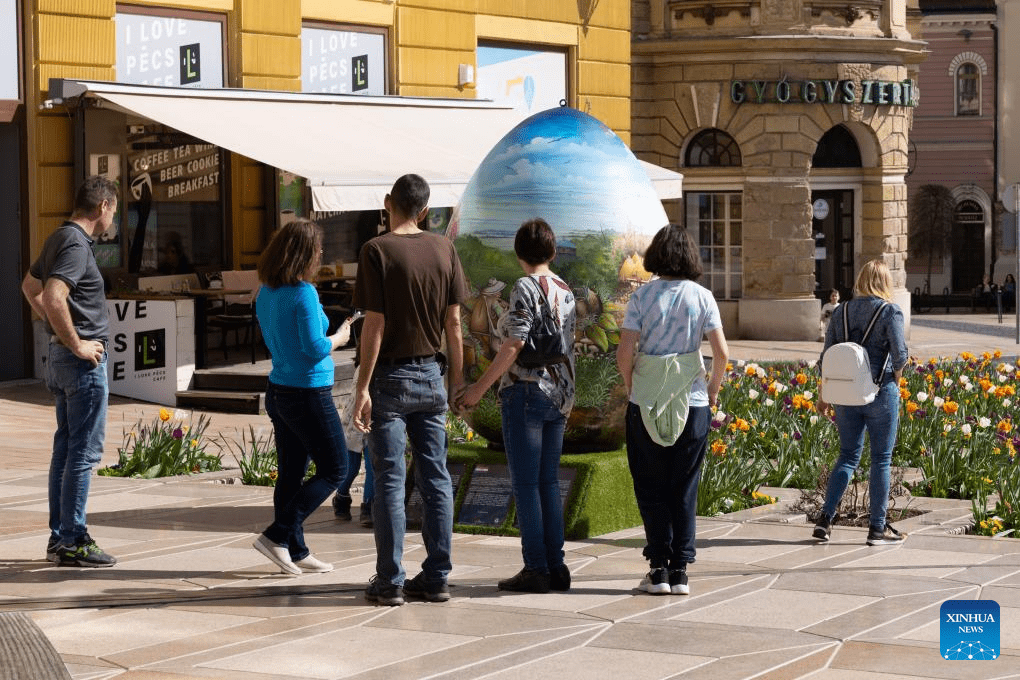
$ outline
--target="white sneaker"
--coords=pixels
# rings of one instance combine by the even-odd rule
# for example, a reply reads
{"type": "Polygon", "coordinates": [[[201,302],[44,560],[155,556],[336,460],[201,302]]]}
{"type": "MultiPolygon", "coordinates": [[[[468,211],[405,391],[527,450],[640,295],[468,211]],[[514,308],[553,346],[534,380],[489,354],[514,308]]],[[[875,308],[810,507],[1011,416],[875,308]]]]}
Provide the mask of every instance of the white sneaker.
{"type": "Polygon", "coordinates": [[[327,573],[334,570],[334,564],[319,560],[314,555],[310,554],[302,559],[293,563],[300,568],[302,572],[309,573],[327,573]]]}
{"type": "Polygon", "coordinates": [[[286,573],[297,575],[302,573],[302,569],[291,560],[288,549],[284,546],[274,543],[263,534],[252,544],[254,548],[278,566],[286,573]]]}
{"type": "Polygon", "coordinates": [[[637,588],[650,594],[654,594],[658,595],[671,593],[671,587],[669,582],[668,573],[666,568],[655,568],[653,567],[643,579],[637,588]]]}

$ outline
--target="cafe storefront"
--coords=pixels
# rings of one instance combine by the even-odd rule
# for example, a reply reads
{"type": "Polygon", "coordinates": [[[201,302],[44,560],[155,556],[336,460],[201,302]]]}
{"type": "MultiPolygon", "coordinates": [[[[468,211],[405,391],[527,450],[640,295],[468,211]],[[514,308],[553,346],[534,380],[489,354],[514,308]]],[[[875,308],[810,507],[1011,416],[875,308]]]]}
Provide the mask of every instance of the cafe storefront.
{"type": "MultiPolygon", "coordinates": [[[[170,403],[175,392],[187,388],[196,366],[204,366],[206,297],[186,288],[145,296],[148,281],[223,269],[224,176],[231,153],[261,162],[263,183],[286,177],[300,180],[306,199],[298,210],[321,214],[334,209],[343,216],[366,214],[378,220],[378,208],[396,175],[416,171],[431,178],[434,206],[453,205],[482,157],[519,119],[511,109],[473,100],[448,100],[129,85],[101,82],[53,80],[50,96],[72,111],[89,171],[120,180],[124,191],[119,227],[131,236],[126,242],[115,228],[98,239],[96,253],[111,278],[111,320],[119,342],[113,343],[111,392],[170,403]],[[280,120],[304,121],[285,137],[278,134],[280,120]],[[413,146],[424,155],[407,166],[404,150],[413,146]],[[351,137],[334,133],[346,129],[373,130],[372,134],[351,137]],[[384,147],[377,142],[383,132],[404,142],[384,147]],[[363,159],[356,165],[333,162],[344,157],[363,159]],[[428,162],[429,158],[444,158],[441,167],[428,162]]],[[[357,251],[353,247],[340,257],[356,261],[357,251]]]]}
{"type": "MultiPolygon", "coordinates": [[[[117,180],[123,189],[115,228],[101,237],[96,249],[112,293],[139,294],[140,281],[192,270],[204,279],[221,272],[252,270],[274,228],[301,214],[327,224],[326,260],[348,276],[361,244],[379,230],[383,197],[395,178],[409,171],[424,174],[433,186],[433,207],[453,207],[479,160],[521,117],[519,110],[478,100],[489,89],[536,107],[562,101],[590,112],[630,141],[628,1],[609,0],[589,5],[536,4],[517,9],[490,2],[467,13],[458,0],[440,0],[420,5],[370,0],[223,0],[60,3],[21,0],[16,17],[29,30],[16,42],[29,58],[19,69],[25,85],[21,169],[25,180],[20,232],[25,240],[15,269],[22,271],[68,214],[75,187],[87,174],[99,173],[117,180]],[[557,78],[529,78],[538,69],[557,78]],[[514,62],[492,50],[516,52],[514,62]]],[[[30,366],[29,320],[23,319],[22,342],[30,366]]],[[[678,175],[669,172],[661,181],[678,186],[678,175]]],[[[141,365],[151,365],[153,355],[142,353],[141,365]]],[[[40,375],[37,346],[34,373],[40,375]]]]}
{"type": "Polygon", "coordinates": [[[716,294],[728,336],[752,339],[813,340],[818,337],[821,300],[835,287],[846,300],[862,263],[881,257],[893,271],[895,300],[909,318],[909,294],[906,288],[907,194],[905,179],[913,111],[919,99],[916,71],[924,45],[910,35],[904,2],[898,1],[844,11],[831,3],[805,2],[801,11],[782,3],[764,2],[759,12],[737,2],[720,11],[707,2],[694,2],[636,3],[633,80],[634,150],[644,159],[684,172],[685,199],[667,205],[671,220],[686,225],[698,242],[707,268],[702,282],[716,294]]]}

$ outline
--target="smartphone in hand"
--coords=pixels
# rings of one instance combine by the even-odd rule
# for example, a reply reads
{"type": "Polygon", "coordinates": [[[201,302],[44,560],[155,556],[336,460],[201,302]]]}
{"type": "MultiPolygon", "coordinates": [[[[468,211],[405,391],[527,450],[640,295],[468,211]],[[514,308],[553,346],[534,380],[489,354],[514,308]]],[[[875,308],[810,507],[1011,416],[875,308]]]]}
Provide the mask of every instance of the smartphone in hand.
{"type": "Polygon", "coordinates": [[[356,321],[364,316],[364,312],[361,310],[356,310],[352,315],[345,320],[345,323],[352,324],[356,321]]]}

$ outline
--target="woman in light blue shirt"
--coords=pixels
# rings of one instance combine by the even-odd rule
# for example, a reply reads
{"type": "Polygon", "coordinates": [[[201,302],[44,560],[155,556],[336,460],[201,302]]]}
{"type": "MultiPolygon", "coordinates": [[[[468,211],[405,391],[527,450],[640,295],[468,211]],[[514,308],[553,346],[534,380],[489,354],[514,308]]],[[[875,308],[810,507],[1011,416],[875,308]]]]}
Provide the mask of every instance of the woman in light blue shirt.
{"type": "Polygon", "coordinates": [[[644,268],[658,277],[637,289],[629,299],[616,358],[629,398],[626,416],[626,445],[635,493],[647,537],[643,553],[651,567],[638,588],[650,594],[689,594],[687,564],[695,561],[697,493],[711,419],[710,407],[715,405],[729,356],[717,304],[711,292],[695,282],[703,270],[696,246],[683,227],[668,224],[655,235],[644,256],[644,268]],[[707,381],[699,347],[706,336],[713,354],[711,377],[707,381]]]}
{"type": "Polygon", "coordinates": [[[348,341],[350,332],[347,322],[333,335],[327,335],[328,321],[311,280],[321,264],[322,240],[320,228],[313,221],[301,219],[287,224],[275,234],[260,259],[257,273],[262,284],[256,300],[256,312],[262,333],[273,360],[266,396],[266,409],[274,427],[278,464],[278,476],[274,493],[274,521],[256,540],[253,547],[289,574],[329,572],[334,566],[313,556],[304,541],[303,522],[336,489],[345,471],[348,453],[338,412],[333,402],[334,364],[331,353],[348,341]],[[315,463],[317,473],[304,482],[310,461],[315,463]]]}

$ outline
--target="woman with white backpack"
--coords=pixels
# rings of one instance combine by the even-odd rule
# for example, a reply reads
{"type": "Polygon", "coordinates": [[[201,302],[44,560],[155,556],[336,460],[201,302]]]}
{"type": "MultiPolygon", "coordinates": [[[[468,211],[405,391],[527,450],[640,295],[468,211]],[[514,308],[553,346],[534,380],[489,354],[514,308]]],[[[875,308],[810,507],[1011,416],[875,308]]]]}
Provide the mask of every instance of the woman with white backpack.
{"type": "Polygon", "coordinates": [[[896,438],[900,405],[899,379],[909,357],[904,337],[904,318],[901,310],[892,300],[892,279],[888,266],[877,258],[864,264],[856,278],[852,299],[840,306],[828,325],[821,359],[823,386],[817,404],[818,413],[825,413],[832,401],[840,443],[840,454],[831,471],[821,514],[813,530],[813,537],[821,541],[828,541],[836,510],[862,455],[865,430],[870,438],[871,462],[869,478],[870,517],[867,545],[896,544],[906,536],[892,527],[887,520],[891,457],[896,438]],[[843,367],[826,364],[826,353],[831,347],[849,342],[860,343],[867,358],[874,389],[864,398],[843,386],[826,380],[827,370],[831,375],[843,367]]]}

